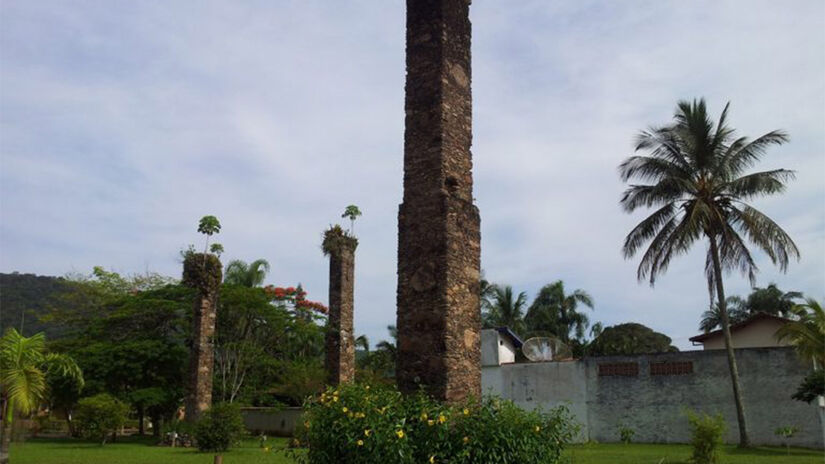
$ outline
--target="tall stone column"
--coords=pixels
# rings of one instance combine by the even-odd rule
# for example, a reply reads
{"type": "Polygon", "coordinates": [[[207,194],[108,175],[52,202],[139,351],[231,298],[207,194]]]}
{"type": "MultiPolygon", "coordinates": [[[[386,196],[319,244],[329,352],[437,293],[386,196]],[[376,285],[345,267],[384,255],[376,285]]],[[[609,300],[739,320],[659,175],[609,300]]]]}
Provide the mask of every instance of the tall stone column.
{"type": "Polygon", "coordinates": [[[220,261],[214,254],[192,253],[187,256],[184,262],[183,284],[197,290],[194,304],[192,328],[192,344],[190,352],[188,388],[185,403],[185,420],[192,423],[200,417],[201,413],[212,406],[212,386],[214,359],[214,338],[216,323],[216,309],[219,290],[222,279],[222,266],[220,261]]]}
{"type": "Polygon", "coordinates": [[[480,269],[480,216],[473,203],[471,146],[472,128],[469,0],[407,0],[405,132],[404,149],[404,196],[399,212],[397,315],[398,342],[397,381],[402,392],[416,391],[421,384],[436,398],[450,402],[460,401],[469,396],[480,397],[480,303],[479,299],[480,269]]]}
{"type": "Polygon", "coordinates": [[[326,354],[325,365],[328,377],[328,383],[332,385],[355,381],[355,353],[353,327],[354,301],[354,253],[358,243],[357,239],[344,231],[338,226],[334,226],[325,232],[323,246],[324,253],[329,256],[329,311],[325,343],[326,354]]]}

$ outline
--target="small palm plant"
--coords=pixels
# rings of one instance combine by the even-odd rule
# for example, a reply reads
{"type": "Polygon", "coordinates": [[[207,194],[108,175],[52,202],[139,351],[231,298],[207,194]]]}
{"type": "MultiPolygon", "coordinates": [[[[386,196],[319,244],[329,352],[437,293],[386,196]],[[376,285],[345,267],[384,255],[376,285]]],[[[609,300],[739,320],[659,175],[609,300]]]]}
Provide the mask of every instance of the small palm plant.
{"type": "Polygon", "coordinates": [[[45,335],[41,333],[25,338],[12,327],[0,339],[0,398],[2,402],[2,415],[0,415],[0,463],[7,463],[9,450],[12,421],[15,413],[28,414],[36,410],[46,394],[47,387],[46,376],[53,373],[72,379],[82,387],[83,383],[82,372],[72,358],[61,354],[47,353],[45,335]]]}
{"type": "Polygon", "coordinates": [[[825,312],[819,302],[811,298],[806,303],[794,306],[791,311],[796,319],[780,327],[777,332],[777,339],[782,340],[787,340],[794,346],[801,357],[809,362],[813,362],[815,369],[825,369],[825,312]]]}

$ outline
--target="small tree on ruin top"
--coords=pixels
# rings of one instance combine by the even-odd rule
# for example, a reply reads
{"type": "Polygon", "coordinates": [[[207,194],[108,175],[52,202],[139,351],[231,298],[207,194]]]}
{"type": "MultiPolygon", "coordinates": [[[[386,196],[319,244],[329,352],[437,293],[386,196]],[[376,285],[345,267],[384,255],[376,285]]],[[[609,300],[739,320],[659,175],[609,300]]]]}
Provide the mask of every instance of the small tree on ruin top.
{"type": "Polygon", "coordinates": [[[198,228],[198,232],[206,235],[206,242],[204,252],[205,254],[209,249],[209,237],[220,232],[221,226],[220,222],[216,217],[211,215],[208,215],[201,218],[199,224],[198,228]]]}
{"type": "Polygon", "coordinates": [[[353,204],[346,207],[344,212],[341,217],[350,219],[351,223],[350,232],[352,235],[354,232],[354,223],[357,218],[363,214],[358,207],[358,206],[353,204]]]}

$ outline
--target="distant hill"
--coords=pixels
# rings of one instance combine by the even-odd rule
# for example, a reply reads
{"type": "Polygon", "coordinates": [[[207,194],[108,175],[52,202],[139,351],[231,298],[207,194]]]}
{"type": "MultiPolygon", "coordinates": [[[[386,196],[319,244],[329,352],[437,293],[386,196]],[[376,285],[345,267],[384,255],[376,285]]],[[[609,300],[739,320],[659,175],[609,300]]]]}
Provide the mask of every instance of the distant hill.
{"type": "Polygon", "coordinates": [[[51,306],[55,303],[58,296],[70,288],[68,282],[61,277],[41,276],[30,274],[16,273],[0,273],[0,334],[4,333],[7,328],[13,327],[20,331],[22,325],[22,331],[25,336],[30,336],[41,331],[46,332],[47,338],[52,339],[60,334],[60,327],[45,324],[39,321],[39,317],[47,312],[51,306]]]}

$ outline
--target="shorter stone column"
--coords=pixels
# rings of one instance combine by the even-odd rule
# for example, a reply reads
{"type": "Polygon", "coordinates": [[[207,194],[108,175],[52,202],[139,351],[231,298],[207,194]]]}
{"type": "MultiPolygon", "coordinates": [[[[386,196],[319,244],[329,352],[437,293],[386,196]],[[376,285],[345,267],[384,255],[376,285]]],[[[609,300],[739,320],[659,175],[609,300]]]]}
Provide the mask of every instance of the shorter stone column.
{"type": "Polygon", "coordinates": [[[202,412],[210,408],[212,403],[212,387],[214,356],[214,338],[216,322],[216,310],[219,290],[222,279],[222,265],[218,257],[212,254],[192,253],[185,257],[182,283],[197,290],[194,302],[192,329],[192,345],[190,350],[189,375],[185,405],[185,421],[193,423],[200,417],[202,412]]]}
{"type": "Polygon", "coordinates": [[[322,249],[330,259],[329,286],[329,312],[326,333],[325,347],[326,351],[325,365],[329,385],[336,385],[355,380],[355,354],[353,328],[354,298],[354,253],[358,243],[356,238],[343,230],[340,226],[333,226],[325,232],[322,249]]]}

